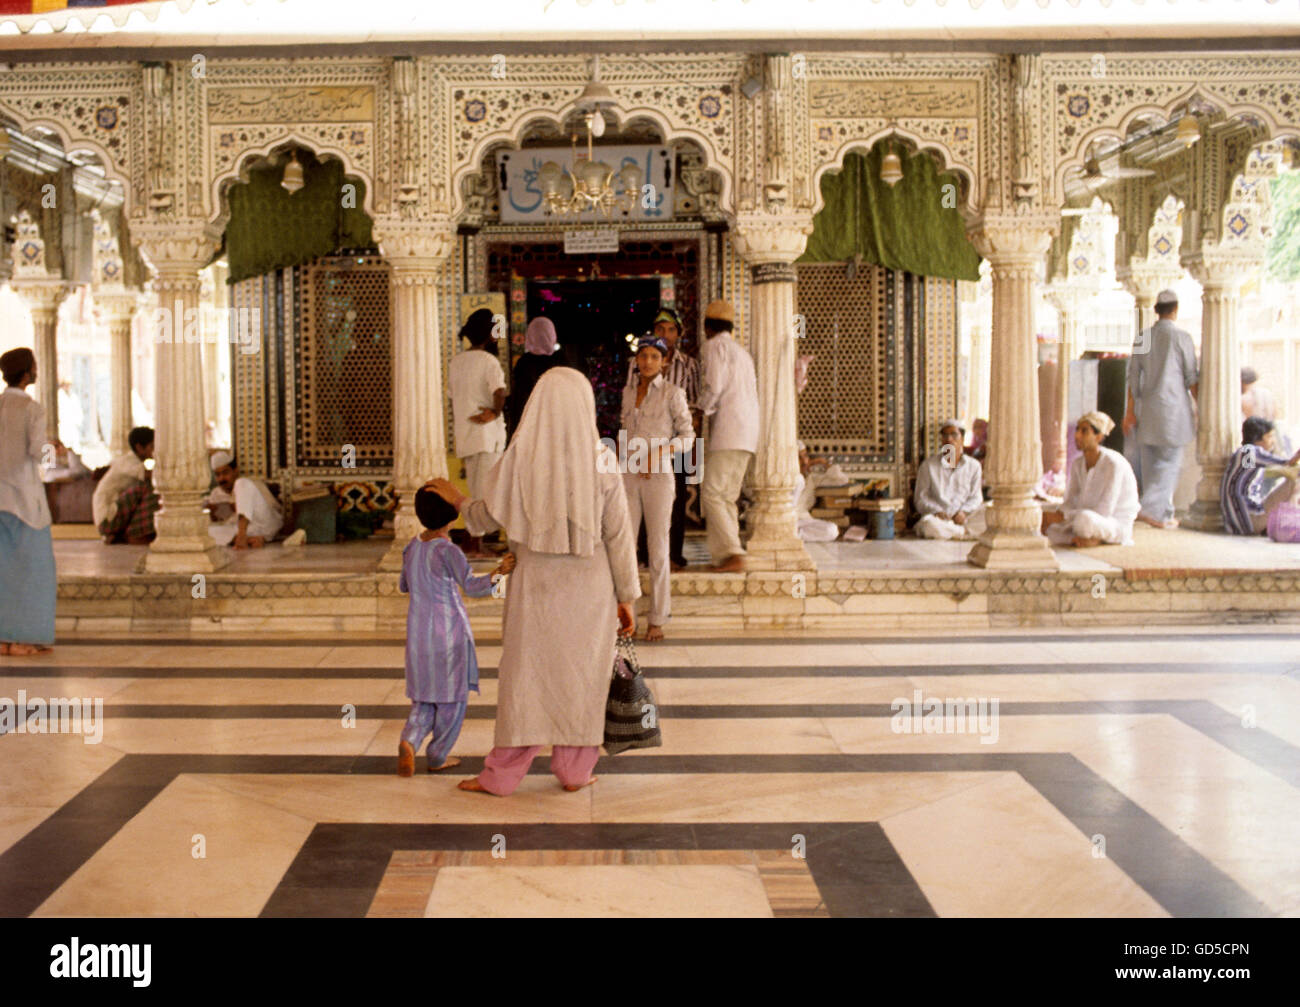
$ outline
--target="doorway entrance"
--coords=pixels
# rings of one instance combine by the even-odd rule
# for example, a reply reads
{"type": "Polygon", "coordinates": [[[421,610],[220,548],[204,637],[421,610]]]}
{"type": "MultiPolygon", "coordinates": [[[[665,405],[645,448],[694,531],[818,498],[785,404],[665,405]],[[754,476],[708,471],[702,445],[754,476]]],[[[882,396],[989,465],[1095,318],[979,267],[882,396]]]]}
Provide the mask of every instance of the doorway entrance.
{"type": "Polygon", "coordinates": [[[530,320],[545,315],[555,326],[564,365],[582,371],[591,381],[595,395],[598,428],[602,437],[618,437],[623,389],[636,338],[650,330],[660,304],[661,287],[658,278],[585,279],[581,278],[529,279],[527,283],[527,316],[530,320]]]}

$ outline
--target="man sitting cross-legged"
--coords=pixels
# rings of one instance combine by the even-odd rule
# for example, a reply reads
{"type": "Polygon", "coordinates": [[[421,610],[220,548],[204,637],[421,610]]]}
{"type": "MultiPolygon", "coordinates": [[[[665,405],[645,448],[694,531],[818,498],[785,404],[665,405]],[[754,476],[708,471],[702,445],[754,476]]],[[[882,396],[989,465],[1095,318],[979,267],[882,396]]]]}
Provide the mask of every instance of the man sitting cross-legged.
{"type": "Polygon", "coordinates": [[[136,427],[128,435],[129,450],[113,460],[96,487],[92,499],[92,513],[95,524],[105,543],[147,544],[155,537],[154,516],[160,506],[159,496],[153,491],[150,474],[143,462],[154,457],[154,431],[148,427],[136,427]]]}
{"type": "Polygon", "coordinates": [[[1114,421],[1104,413],[1095,410],[1080,417],[1075,432],[1075,443],[1082,453],[1071,466],[1062,510],[1043,513],[1043,531],[1053,544],[1092,547],[1101,544],[1133,544],[1132,531],[1140,506],[1136,479],[1129,463],[1120,453],[1101,446],[1101,442],[1115,426],[1114,421]]]}
{"type": "Polygon", "coordinates": [[[918,536],[933,539],[965,538],[979,533],[982,529],[970,527],[970,519],[983,508],[981,463],[963,451],[964,430],[959,419],[944,420],[940,433],[942,446],[939,453],[928,458],[918,467],[914,497],[915,508],[921,516],[915,527],[918,536]]]}

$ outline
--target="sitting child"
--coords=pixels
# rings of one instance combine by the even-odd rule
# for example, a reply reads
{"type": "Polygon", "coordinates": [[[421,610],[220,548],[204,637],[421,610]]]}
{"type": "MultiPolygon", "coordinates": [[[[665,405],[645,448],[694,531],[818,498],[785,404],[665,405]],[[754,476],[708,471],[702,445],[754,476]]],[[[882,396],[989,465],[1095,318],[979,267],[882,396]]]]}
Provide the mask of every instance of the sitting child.
{"type": "Polygon", "coordinates": [[[478,691],[478,668],[474,641],[460,591],[478,598],[491,593],[496,576],[511,573],[515,564],[514,554],[506,554],[491,574],[473,576],[463,552],[451,542],[448,532],[459,516],[457,510],[435,492],[424,487],[415,494],[414,511],[425,529],[405,547],[399,589],[410,594],[405,660],[406,692],[413,705],[399,742],[398,774],[406,777],[414,773],[415,752],[425,738],[431,736],[426,752],[428,772],[458,766],[460,759],[447,758],[460,733],[467,706],[468,690],[478,691]]]}
{"type": "Polygon", "coordinates": [[[1269,513],[1280,503],[1292,501],[1296,483],[1280,471],[1281,479],[1270,478],[1268,468],[1294,466],[1300,459],[1300,452],[1289,458],[1277,454],[1276,430],[1273,421],[1252,415],[1243,422],[1242,445],[1235,450],[1226,467],[1221,487],[1221,506],[1226,532],[1241,535],[1262,534],[1267,528],[1269,513]]]}

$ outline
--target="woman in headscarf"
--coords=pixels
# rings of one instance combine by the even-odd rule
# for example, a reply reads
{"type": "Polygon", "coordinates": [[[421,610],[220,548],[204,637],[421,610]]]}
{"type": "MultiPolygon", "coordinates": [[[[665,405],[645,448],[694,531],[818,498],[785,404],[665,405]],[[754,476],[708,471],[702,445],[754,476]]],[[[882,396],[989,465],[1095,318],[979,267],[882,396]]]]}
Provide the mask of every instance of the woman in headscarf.
{"type": "Polygon", "coordinates": [[[503,620],[503,642],[498,674],[498,708],[493,747],[477,780],[463,780],[459,788],[505,796],[514,791],[541,748],[552,745],[551,769],[568,791],[590,785],[604,734],[604,714],[614,659],[616,627],[627,636],[636,631],[632,604],[640,594],[633,536],[618,458],[598,441],[593,390],[588,380],[572,368],[554,367],[538,380],[513,438],[501,460],[487,473],[482,499],[470,500],[447,480],[436,479],[427,484],[460,510],[472,535],[504,527],[518,562],[507,588],[503,620]]]}
{"type": "Polygon", "coordinates": [[[25,389],[36,380],[37,362],[31,349],[19,348],[0,355],[0,366],[6,386],[0,397],[0,654],[22,656],[50,650],[54,637],[56,593],[55,565],[52,547],[51,516],[39,470],[46,439],[44,407],[29,397],[25,389]]]}
{"type": "Polygon", "coordinates": [[[556,329],[550,319],[538,316],[531,321],[525,333],[525,352],[515,365],[512,374],[511,388],[507,401],[507,414],[508,436],[513,437],[524,411],[527,402],[537,382],[544,373],[561,362],[553,355],[557,347],[556,329]]]}

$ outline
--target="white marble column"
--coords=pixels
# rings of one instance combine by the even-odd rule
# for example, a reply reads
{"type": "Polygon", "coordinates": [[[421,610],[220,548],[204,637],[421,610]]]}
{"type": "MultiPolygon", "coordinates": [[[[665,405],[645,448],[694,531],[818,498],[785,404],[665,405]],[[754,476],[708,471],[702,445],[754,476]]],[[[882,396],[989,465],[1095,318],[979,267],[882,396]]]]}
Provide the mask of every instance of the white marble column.
{"type": "Polygon", "coordinates": [[[132,323],[140,304],[140,297],[136,292],[123,288],[101,288],[95,291],[95,305],[101,312],[110,332],[112,414],[110,434],[110,448],[115,456],[128,451],[128,436],[133,426],[132,413],[132,323]]]}
{"type": "Polygon", "coordinates": [[[441,368],[443,339],[437,294],[454,242],[454,229],[448,221],[427,222],[378,220],[374,233],[392,270],[391,304],[393,387],[394,485],[400,501],[395,519],[394,543],[379,563],[380,570],[400,570],[404,546],[422,529],[414,512],[414,494],[428,479],[447,476],[443,399],[444,381],[441,368]]]}
{"type": "Polygon", "coordinates": [[[759,404],[759,439],[753,465],[753,490],[755,497],[750,539],[746,544],[746,568],[750,570],[812,570],[815,566],[797,533],[793,497],[797,470],[796,396],[794,384],[794,260],[803,253],[812,227],[811,216],[796,214],[778,216],[760,213],[739,216],[735,232],[736,247],[752,270],[750,325],[746,342],[756,366],[759,404]]]}
{"type": "Polygon", "coordinates": [[[1055,465],[1062,473],[1066,472],[1066,461],[1068,457],[1068,447],[1073,431],[1070,425],[1069,404],[1069,386],[1070,364],[1080,355],[1082,344],[1082,308],[1087,293],[1064,285],[1048,288],[1046,298],[1058,311],[1059,325],[1058,363],[1056,381],[1056,417],[1058,436],[1052,455],[1055,465]]]}
{"type": "Polygon", "coordinates": [[[202,505],[212,479],[204,440],[201,356],[202,345],[197,341],[200,273],[216,244],[200,222],[150,221],[135,223],[133,236],[156,271],[155,286],[160,308],[149,326],[156,352],[155,414],[156,449],[153,485],[162,498],[162,508],[155,518],[156,537],[142,563],[143,572],[204,573],[219,569],[229,562],[228,550],[215,544],[208,532],[209,520],[202,505]]]}
{"type": "Polygon", "coordinates": [[[1241,284],[1261,267],[1261,260],[1232,254],[1207,251],[1186,266],[1202,287],[1202,329],[1198,394],[1197,457],[1202,472],[1195,499],[1185,523],[1187,527],[1205,531],[1221,531],[1225,527],[1219,498],[1226,463],[1240,442],[1241,415],[1240,342],[1238,327],[1239,291],[1241,284]]]}
{"type": "Polygon", "coordinates": [[[1041,444],[1037,384],[1033,291],[1038,268],[1051,241],[1055,220],[1046,214],[987,218],[969,236],[991,265],[993,304],[991,355],[989,435],[985,472],[992,486],[992,501],[988,509],[987,530],[967,557],[972,564],[992,569],[1053,570],[1060,566],[1041,531],[1041,509],[1033,498],[1033,490],[1041,475],[1041,444]]]}
{"type": "Polygon", "coordinates": [[[15,281],[12,285],[30,310],[33,326],[33,350],[37,363],[36,396],[44,408],[46,420],[46,436],[51,441],[57,441],[59,434],[57,335],[59,308],[69,288],[60,278],[15,281]]]}

